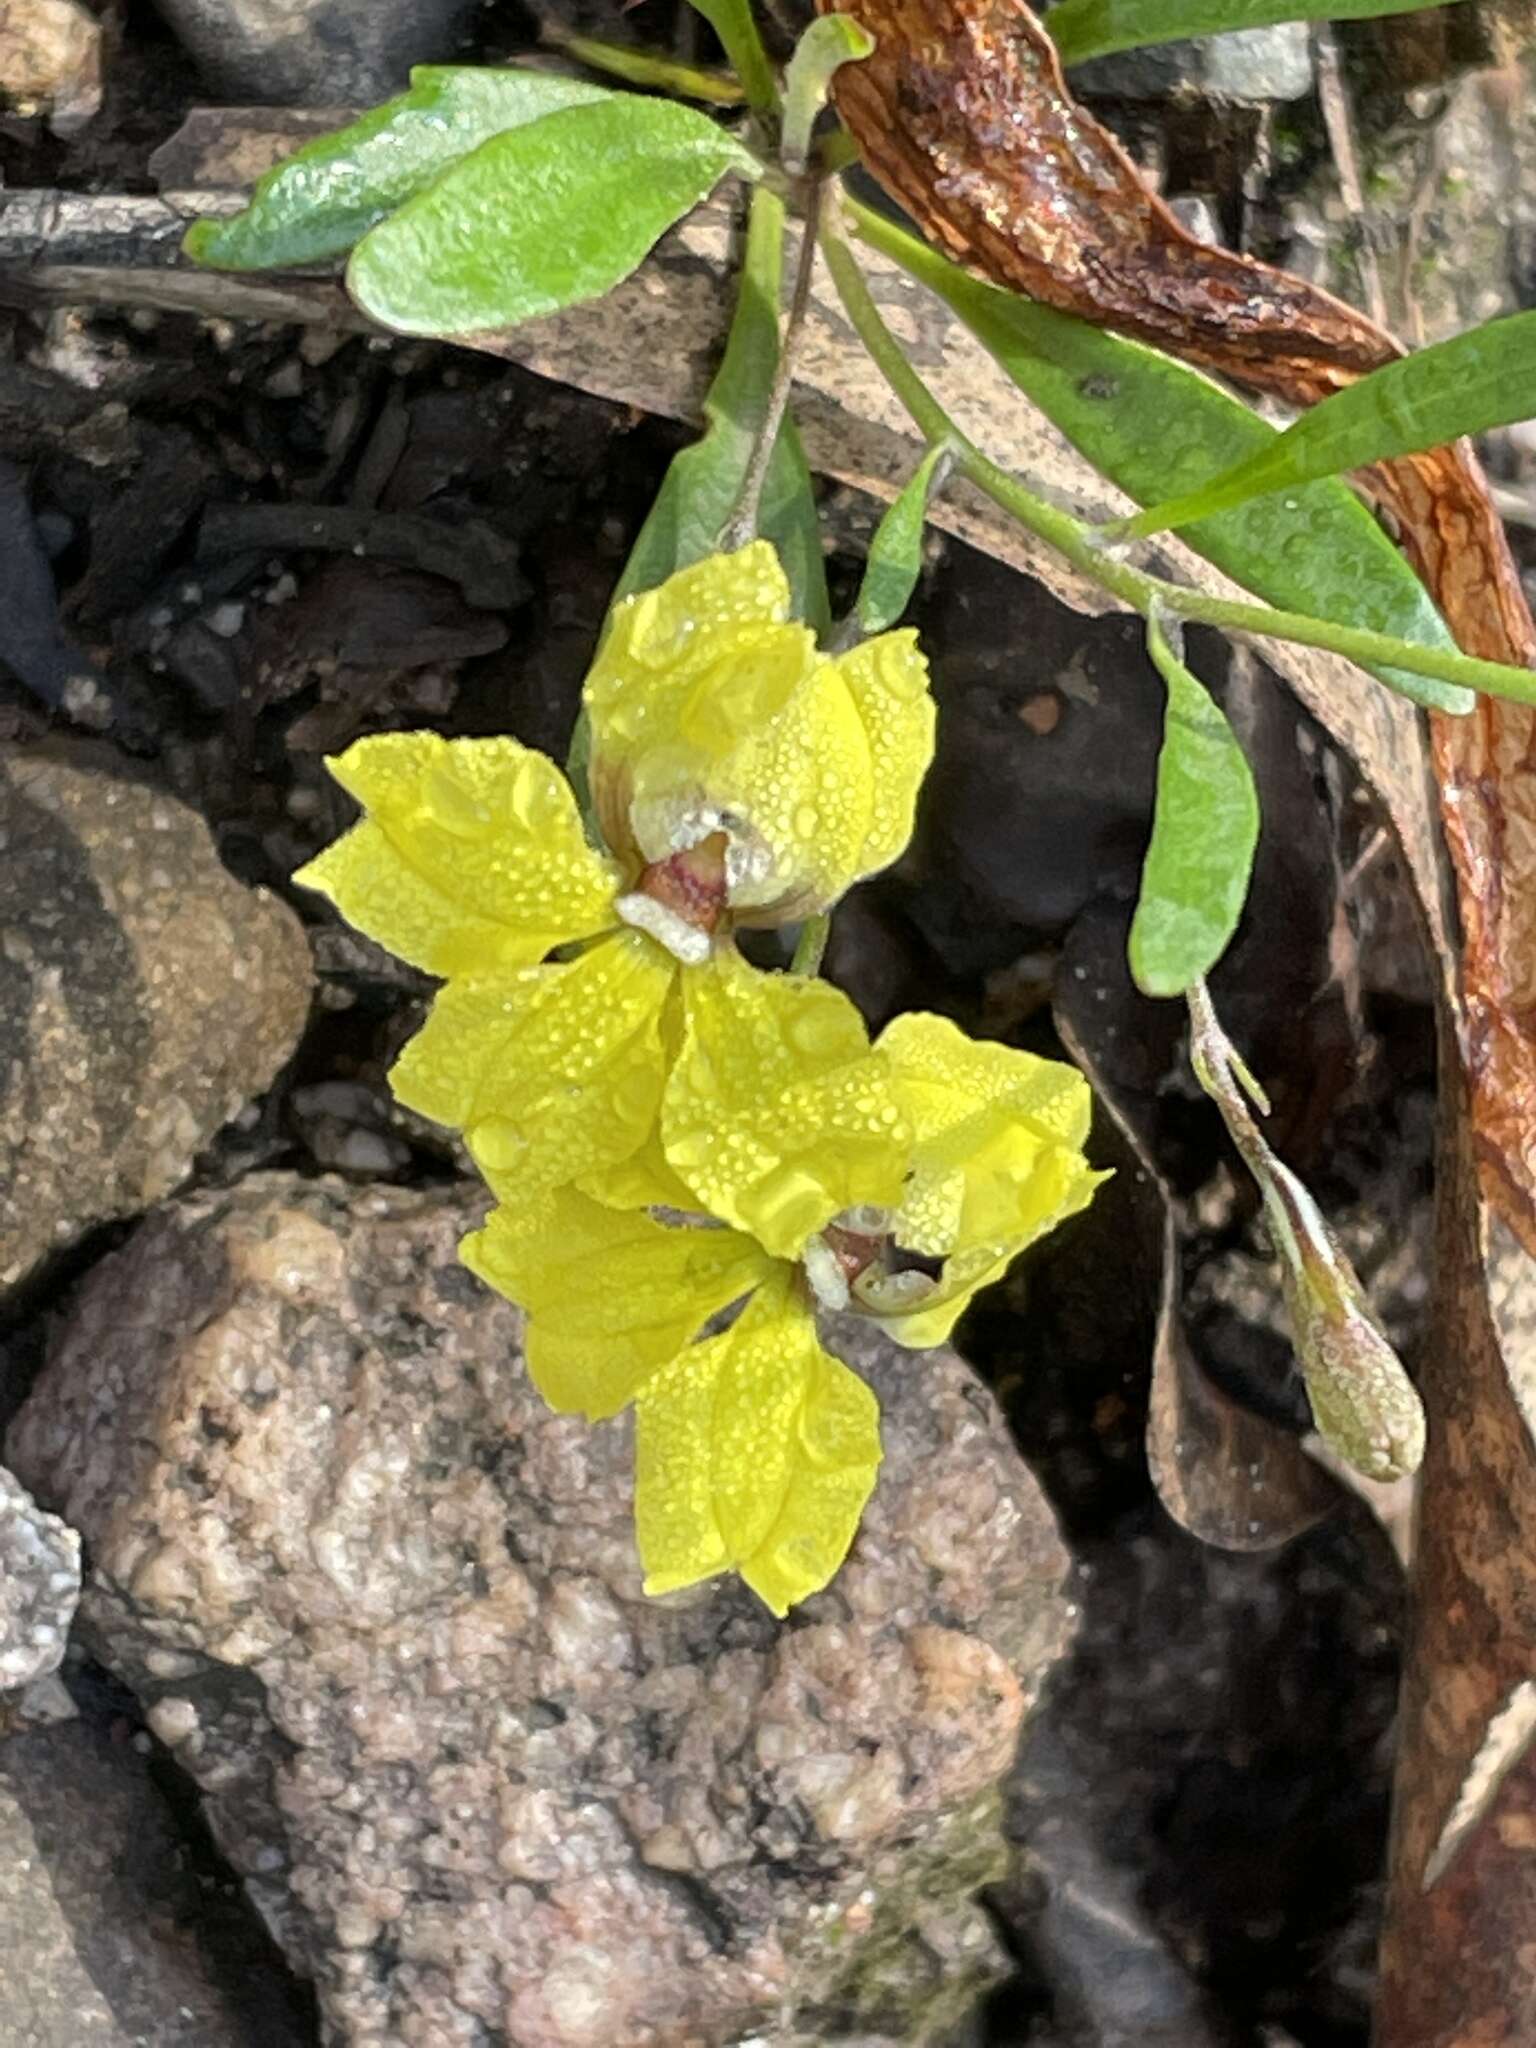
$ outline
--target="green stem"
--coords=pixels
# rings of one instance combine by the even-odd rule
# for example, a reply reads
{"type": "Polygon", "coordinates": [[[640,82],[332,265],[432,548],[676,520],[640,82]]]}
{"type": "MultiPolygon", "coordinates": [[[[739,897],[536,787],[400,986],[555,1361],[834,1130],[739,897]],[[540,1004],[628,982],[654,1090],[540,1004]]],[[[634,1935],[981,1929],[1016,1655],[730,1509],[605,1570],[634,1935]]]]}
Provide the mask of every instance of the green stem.
{"type": "Polygon", "coordinates": [[[713,28],[724,49],[730,66],[741,82],[749,107],[760,117],[777,118],[780,92],[747,0],[691,0],[696,9],[713,28]]]}
{"type": "Polygon", "coordinates": [[[1142,572],[1108,554],[1097,531],[1031,492],[989,458],[962,433],[905,356],[877,308],[853,253],[834,222],[823,227],[822,248],[845,312],[865,348],[930,445],[947,441],[954,447],[958,472],[1097,584],[1147,618],[1158,608],[1185,620],[1324,649],[1364,665],[1394,667],[1522,702],[1536,703],[1536,673],[1451,650],[1431,649],[1365,628],[1352,627],[1247,602],[1211,596],[1142,572]]]}
{"type": "Polygon", "coordinates": [[[800,931],[791,961],[790,971],[792,975],[810,977],[819,973],[830,931],[830,916],[826,913],[819,913],[807,919],[800,931]]]}
{"type": "Polygon", "coordinates": [[[601,38],[565,33],[557,27],[545,25],[541,40],[590,68],[618,76],[634,84],[725,107],[739,105],[746,96],[740,81],[727,73],[684,62],[642,46],[614,43],[601,38]]]}

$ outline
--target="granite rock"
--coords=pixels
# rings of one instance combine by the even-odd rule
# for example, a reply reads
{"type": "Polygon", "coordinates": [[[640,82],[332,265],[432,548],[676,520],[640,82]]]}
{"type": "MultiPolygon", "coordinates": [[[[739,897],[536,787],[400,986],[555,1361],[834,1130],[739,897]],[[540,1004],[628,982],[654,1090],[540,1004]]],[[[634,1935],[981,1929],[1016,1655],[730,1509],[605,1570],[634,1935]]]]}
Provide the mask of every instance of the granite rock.
{"type": "Polygon", "coordinates": [[[459,30],[473,9],[473,0],[393,0],[386,6],[378,0],[158,0],[158,6],[209,82],[225,96],[259,104],[345,107],[374,102],[404,88],[412,64],[446,61],[455,54],[459,30]]]}
{"type": "Polygon", "coordinates": [[[0,1466],[0,1692],[27,1686],[54,1673],[61,1663],[80,1589],[80,1546],[78,1536],[54,1516],[39,1509],[10,1473],[0,1466]]]}
{"type": "Polygon", "coordinates": [[[1199,99],[1256,105],[1302,100],[1313,88],[1313,71],[1308,24],[1297,21],[1116,52],[1073,68],[1070,81],[1073,93],[1138,101],[1187,101],[1199,99]]]}
{"type": "Polygon", "coordinates": [[[730,2042],[763,2028],[777,2040],[933,2040],[1006,1965],[973,1894],[1003,1867],[998,1794],[1029,1706],[1073,1633],[1055,1524],[986,1393],[953,1353],[897,1353],[867,1325],[843,1323],[828,1335],[882,1396],[887,1462],[852,1557],[829,1589],[781,1625],[734,1581],[647,1601],[632,1548],[628,1422],[591,1427],[546,1411],[520,1365],[520,1317],[459,1267],[454,1246],[485,1200],[480,1189],[370,1190],[269,1175],[168,1207],[92,1271],[10,1438],[17,1470],[84,1532],[95,1566],[84,1605],[98,1653],[135,1688],[155,1730],[203,1789],[213,1829],[295,1963],[315,1977],[333,2039],[419,2048],[730,2042]]]}
{"type": "Polygon", "coordinates": [[[0,8],[0,99],[24,116],[48,112],[52,129],[67,136],[86,124],[100,109],[102,98],[102,23],[78,0],[7,0],[0,8]]]}
{"type": "Polygon", "coordinates": [[[21,755],[0,766],[0,1278],[1,1289],[93,1223],[142,1211],[174,1187],[217,1129],[269,1083],[296,1043],[307,1014],[311,981],[308,948],[298,919],[273,896],[241,885],[220,865],[206,824],[183,803],[93,762],[21,755]]]}

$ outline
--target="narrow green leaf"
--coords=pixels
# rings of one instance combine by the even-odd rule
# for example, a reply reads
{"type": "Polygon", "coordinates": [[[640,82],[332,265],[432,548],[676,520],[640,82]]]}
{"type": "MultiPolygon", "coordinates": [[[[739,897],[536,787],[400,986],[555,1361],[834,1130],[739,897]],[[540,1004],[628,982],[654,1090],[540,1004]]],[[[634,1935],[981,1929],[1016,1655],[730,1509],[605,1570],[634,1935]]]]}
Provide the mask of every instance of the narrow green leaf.
{"type": "Polygon", "coordinates": [[[374,225],[495,134],[519,127],[558,110],[613,98],[611,91],[590,82],[536,71],[479,67],[417,67],[411,71],[411,89],[333,134],[318,138],[261,176],[245,210],[224,220],[200,219],[188,229],[183,246],[189,256],[208,267],[241,270],[310,265],[347,251],[374,225]]]}
{"type": "MultiPolygon", "coordinates": [[[[620,579],[614,600],[660,584],[672,572],[712,553],[740,496],[779,360],[779,315],[785,211],[782,199],[760,186],[754,191],[736,309],[724,354],[704,405],[705,431],[700,439],[674,457],[620,579]]],[[[794,594],[797,613],[821,635],[828,627],[828,602],[820,531],[810,475],[792,420],[785,418],[777,437],[759,509],[759,531],[776,545],[794,594]]]]}
{"type": "Polygon", "coordinates": [[[1179,658],[1155,617],[1147,622],[1148,649],[1167,686],[1167,702],[1152,829],[1127,948],[1132,975],[1142,993],[1157,997],[1179,996],[1200,981],[1226,950],[1240,918],[1247,893],[1259,829],[1259,805],[1251,771],[1228,721],[1200,682],[1179,658]]]}
{"type": "Polygon", "coordinates": [[[815,19],[799,38],[785,75],[781,157],[785,170],[794,176],[804,169],[816,120],[826,103],[832,77],[845,62],[864,60],[875,48],[875,40],[869,31],[847,14],[835,13],[815,19]]]}
{"type": "Polygon", "coordinates": [[[1226,469],[1194,490],[1168,497],[1127,524],[1126,533],[1137,536],[1185,525],[1266,495],[1531,417],[1536,410],[1536,312],[1524,312],[1490,322],[1388,364],[1317,404],[1266,448],[1226,469]]]}
{"type": "Polygon", "coordinates": [[[932,448],[883,516],[872,539],[855,606],[855,616],[864,634],[875,635],[895,625],[906,609],[921,571],[923,538],[930,495],[940,486],[952,460],[951,451],[941,443],[932,448]]]}
{"type": "Polygon", "coordinates": [[[746,96],[742,85],[732,74],[689,63],[639,45],[614,42],[604,38],[565,33],[546,23],[542,39],[575,60],[646,89],[662,91],[724,107],[740,105],[746,96]]]}
{"type": "MultiPolygon", "coordinates": [[[[1094,466],[1139,504],[1196,486],[1218,469],[1266,449],[1280,438],[1276,428],[1197,372],[1159,353],[977,280],[880,215],[857,203],[852,209],[858,232],[944,300],[987,348],[1012,380],[1094,466]]],[[[1342,625],[1365,627],[1431,648],[1453,652],[1455,644],[1422,584],[1355,495],[1340,482],[1322,481],[1197,523],[1185,536],[1190,545],[1245,588],[1278,607],[1342,625]]],[[[1418,702],[1449,712],[1466,712],[1476,700],[1470,690],[1394,669],[1379,671],[1392,687],[1418,702]]]]}
{"type": "Polygon", "coordinates": [[[352,254],[347,286],[362,311],[401,332],[442,336],[505,328],[601,296],[636,268],[662,233],[709,193],[727,170],[755,178],[762,166],[705,114],[673,102],[608,94],[595,103],[570,108],[488,140],[368,234],[352,254]]]}
{"type": "Polygon", "coordinates": [[[1064,0],[1044,18],[1064,65],[1071,66],[1118,51],[1226,31],[1250,29],[1291,21],[1361,19],[1418,11],[1443,4],[1458,4],[1458,0],[1064,0]]]}

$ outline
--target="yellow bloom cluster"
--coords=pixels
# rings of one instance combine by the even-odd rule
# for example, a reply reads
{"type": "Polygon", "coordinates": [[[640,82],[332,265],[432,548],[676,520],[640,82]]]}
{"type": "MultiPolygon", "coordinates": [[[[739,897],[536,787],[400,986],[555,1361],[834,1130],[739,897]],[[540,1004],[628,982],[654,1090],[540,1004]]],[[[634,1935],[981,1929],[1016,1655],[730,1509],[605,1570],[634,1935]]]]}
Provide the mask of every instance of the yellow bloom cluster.
{"type": "Polygon", "coordinates": [[[911,632],[888,633],[832,658],[790,616],[790,591],[771,547],[759,542],[688,569],[617,608],[586,688],[592,794],[604,848],[587,843],[574,794],[552,761],[508,738],[451,741],[419,732],[362,739],[329,765],[364,810],[363,821],[298,875],[394,953],[445,980],[427,1020],[390,1075],[403,1103],[462,1133],[498,1204],[462,1250],[468,1265],[527,1312],[529,1369],[552,1407],[598,1419],[636,1406],[636,1525],[648,1591],[665,1592],[734,1568],[776,1614],[825,1586],[847,1553],[881,1459],[875,1397],[817,1340],[815,1306],[859,1308],[914,1347],[942,1342],[968,1300],[1027,1244],[1086,1203],[1098,1178],[1082,1158],[1089,1095],[1074,1068],[968,1038],[945,1019],[899,1017],[873,1045],[852,1003],[823,981],[757,970],[734,947],[733,928],[793,923],[824,910],[905,846],[934,738],[927,669],[911,632]]]}

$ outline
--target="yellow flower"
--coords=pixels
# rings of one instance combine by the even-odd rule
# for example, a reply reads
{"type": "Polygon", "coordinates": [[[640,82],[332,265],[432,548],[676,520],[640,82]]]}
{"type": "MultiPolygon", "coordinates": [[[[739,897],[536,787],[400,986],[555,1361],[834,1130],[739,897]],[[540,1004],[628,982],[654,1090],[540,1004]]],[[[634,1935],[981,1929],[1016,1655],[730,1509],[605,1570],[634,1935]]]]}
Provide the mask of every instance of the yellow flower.
{"type": "MultiPolygon", "coordinates": [[[[328,766],[364,809],[364,820],[295,877],[330,896],[347,920],[406,960],[446,979],[424,1028],[405,1049],[390,1078],[400,1100],[437,1122],[463,1130],[483,1171],[522,1174],[529,1191],[576,1182],[614,1202],[667,1200],[674,1189],[656,1143],[656,1117],[678,1020],[679,971],[712,972],[719,959],[738,960],[728,936],[733,922],[768,918],[773,894],[787,918],[822,905],[901,850],[933,741],[926,666],[910,634],[890,634],[836,660],[818,657],[808,630],[788,623],[789,590],[771,546],[760,541],[731,556],[710,558],[618,607],[587,687],[594,769],[606,793],[607,851],[587,844],[573,791],[551,760],[509,738],[448,740],[428,732],[360,739],[328,766]],[[612,804],[618,783],[634,794],[634,813],[612,804]]],[[[784,977],[758,977],[762,1031],[783,997],[784,977]]]]}
{"type": "Polygon", "coordinates": [[[860,1058],[861,1027],[844,999],[822,983],[788,981],[782,1011],[763,1003],[759,978],[740,965],[684,979],[684,1031],[659,1118],[665,1165],[704,1224],[615,1211],[566,1188],[531,1204],[520,1184],[491,1182],[502,1203],[463,1248],[468,1265],[528,1312],[527,1359],[538,1387],[554,1408],[599,1419],[636,1406],[636,1528],[647,1591],[661,1594],[734,1568],[777,1615],[824,1587],[848,1552],[880,1462],[877,1402],[858,1377],[821,1347],[814,1323],[818,1303],[877,1314],[905,1344],[940,1342],[969,1298],[1027,1244],[1086,1203],[1098,1179],[1080,1153],[1089,1115],[1087,1087],[1073,1068],[993,1045],[974,1046],[948,1021],[918,1014],[900,1019],[860,1058]],[[712,1317],[750,1296],[729,1327],[702,1335],[712,1317]]]}
{"type": "Polygon", "coordinates": [[[819,655],[810,629],[790,621],[789,585],[770,544],[758,541],[729,557],[712,557],[618,607],[584,692],[591,723],[591,785],[604,839],[618,854],[639,863],[659,863],[723,834],[726,902],[737,924],[779,926],[829,908],[856,881],[890,864],[910,839],[917,792],[933,752],[934,712],[924,660],[909,629],[886,633],[836,657],[819,655]]]}

